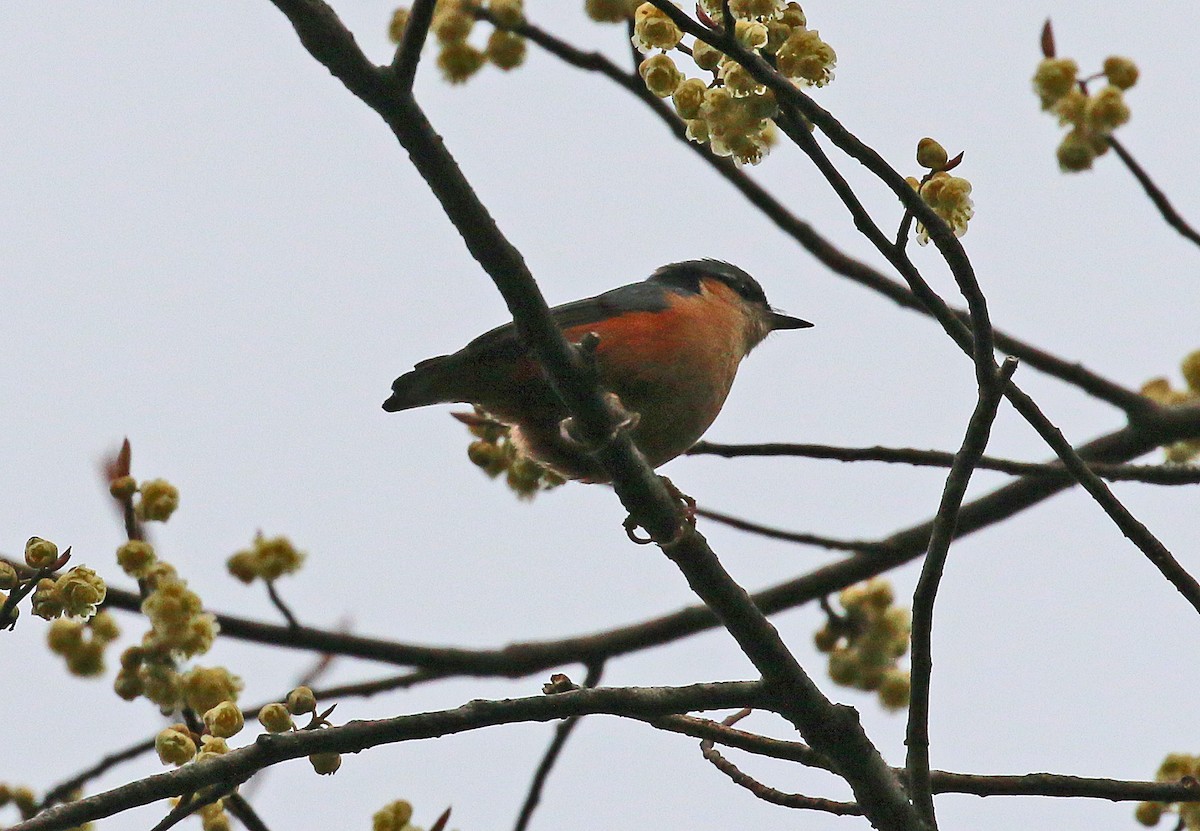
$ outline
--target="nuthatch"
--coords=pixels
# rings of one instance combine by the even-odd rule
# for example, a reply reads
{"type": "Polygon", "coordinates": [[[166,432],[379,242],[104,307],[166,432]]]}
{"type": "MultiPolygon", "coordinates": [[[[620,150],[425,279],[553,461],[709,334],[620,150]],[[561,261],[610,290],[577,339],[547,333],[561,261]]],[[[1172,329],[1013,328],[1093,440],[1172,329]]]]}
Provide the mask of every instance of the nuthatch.
{"type": "MultiPolygon", "coordinates": [[[[728,396],[740,361],[773,330],[805,328],[813,325],[770,308],[761,287],[749,274],[728,263],[706,259],[675,263],[658,268],[649,279],[551,309],[551,314],[569,341],[577,342],[590,332],[598,337],[593,356],[600,382],[637,418],[631,436],[652,467],[658,467],[691,448],[715,419],[728,396]]],[[[564,435],[560,425],[568,415],[535,358],[521,342],[512,323],[481,335],[456,353],[424,360],[393,383],[393,393],[382,405],[389,412],[440,403],[473,403],[510,428],[510,437],[522,452],[562,475],[591,482],[606,481],[605,473],[584,449],[564,435]]]]}

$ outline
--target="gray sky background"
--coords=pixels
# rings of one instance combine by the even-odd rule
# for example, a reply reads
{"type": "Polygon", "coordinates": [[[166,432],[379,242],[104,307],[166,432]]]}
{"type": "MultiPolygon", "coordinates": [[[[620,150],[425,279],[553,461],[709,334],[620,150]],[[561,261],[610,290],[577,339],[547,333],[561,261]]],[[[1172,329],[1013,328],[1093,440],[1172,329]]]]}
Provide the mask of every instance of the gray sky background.
{"type": "MultiPolygon", "coordinates": [[[[182,508],[155,540],[212,609],[276,620],[263,592],[229,579],[222,564],[256,532],[285,533],[311,555],[304,571],[279,586],[305,623],[329,626],[348,614],[357,631],[419,642],[481,646],[591,632],[692,604],[683,579],[659,552],[626,542],[619,503],[607,488],[570,485],[524,505],[465,460],[466,433],[439,408],[388,416],[378,408],[394,376],[506,319],[503,305],[380,120],[304,52],[283,16],[262,3],[0,3],[0,85],[7,99],[0,125],[4,442],[0,444],[0,548],[14,554],[32,533],[52,539],[123,586],[111,553],[122,538],[96,464],[128,434],[137,477],[167,477],[182,490],[182,508]]],[[[929,134],[967,155],[960,172],[973,182],[977,214],[965,239],[998,326],[1131,386],[1176,369],[1196,341],[1200,253],[1167,227],[1114,157],[1088,175],[1060,176],[1053,155],[1060,132],[1029,91],[1041,22],[1053,14],[1061,53],[1093,69],[1111,52],[1133,56],[1143,71],[1121,137],[1193,222],[1199,222],[1194,41],[1200,7],[1181,1],[1116,7],[1075,2],[805,4],[811,24],[839,51],[837,79],[818,100],[906,173],[918,138],[929,134]]],[[[525,66],[507,76],[489,68],[464,87],[447,87],[429,60],[417,80],[420,99],[502,228],[521,250],[552,303],[641,279],[659,264],[702,255],[732,260],[759,277],[773,303],[818,325],[772,338],[749,359],[709,439],[956,448],[974,402],[972,365],[932,323],[833,276],[776,231],[620,89],[532,50],[525,66]]],[[[1166,751],[1195,751],[1196,614],[1078,490],[954,545],[937,608],[931,729],[934,766],[983,773],[1053,772],[1148,779],[1166,751]]],[[[449,803],[460,829],[508,828],[552,729],[531,724],[390,747],[347,759],[337,777],[316,779],[304,762],[273,769],[253,799],[271,828],[369,827],[371,812],[396,797],[410,798],[425,826],[449,803]]],[[[691,740],[608,718],[584,722],[555,772],[534,827],[845,828],[862,821],[794,813],[759,802],[706,765],[691,740]]],[[[676,460],[663,470],[704,504],[780,526],[846,537],[880,536],[933,515],[944,478],[940,471],[814,461],[676,460]]],[[[152,705],[118,701],[105,681],[74,680],[44,647],[44,623],[31,617],[3,637],[4,709],[0,779],[43,787],[162,726],[152,705]]],[[[1133,828],[1132,804],[942,796],[943,828],[1133,828]]],[[[752,668],[721,631],[610,663],[606,684],[661,684],[754,677],[752,668]]],[[[798,151],[783,146],[751,174],[855,257],[878,261],[798,151]]],[[[832,559],[823,553],[703,524],[730,571],[748,588],[764,587],[832,559]]],[[[453,682],[338,705],[338,721],[456,706],[471,698],[536,694],[544,678],[453,682]]],[[[1121,485],[1115,490],[1194,573],[1199,569],[1195,489],[1121,485]]],[[[1122,425],[1120,414],[1025,367],[1017,377],[1075,443],[1122,425]]],[[[312,658],[222,641],[201,663],[224,663],[246,679],[246,702],[282,693],[312,658]]],[[[580,3],[529,2],[529,17],[581,45],[628,57],[622,30],[586,22],[580,3]]],[[[344,1],[336,8],[375,61],[388,60],[388,3],[344,1]]],[[[824,681],[831,696],[860,707],[868,732],[892,762],[902,762],[904,718],[824,681]]],[[[1049,455],[1032,431],[1005,404],[989,451],[1030,460],[1049,455]]],[[[778,789],[844,796],[834,783],[789,766],[750,759],[744,767],[778,789]]],[[[823,679],[823,661],[809,646],[821,613],[810,606],[774,618],[804,664],[823,679]]],[[[883,227],[895,228],[899,208],[850,161],[839,161],[883,227]]],[[[934,251],[914,250],[919,266],[946,297],[957,296],[934,251]]],[[[112,830],[150,827],[165,810],[159,805],[101,824],[112,830]]],[[[390,668],[338,661],[329,681],[378,677],[390,668]]],[[[162,768],[147,758],[101,780],[103,788],[162,768]]],[[[782,723],[761,715],[747,725],[787,737],[782,723]]],[[[124,642],[140,638],[144,625],[123,613],[124,642]]],[[[910,594],[917,570],[894,573],[898,593],[910,594]]],[[[976,495],[1007,479],[979,473],[976,495]]]]}

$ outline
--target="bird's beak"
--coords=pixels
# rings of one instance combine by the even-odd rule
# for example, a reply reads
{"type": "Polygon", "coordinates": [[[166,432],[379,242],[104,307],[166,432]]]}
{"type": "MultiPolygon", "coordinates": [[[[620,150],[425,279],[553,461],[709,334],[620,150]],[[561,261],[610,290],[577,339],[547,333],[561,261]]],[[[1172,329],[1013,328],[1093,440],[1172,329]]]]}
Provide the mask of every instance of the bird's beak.
{"type": "Polygon", "coordinates": [[[770,310],[768,316],[768,322],[771,330],[811,328],[813,324],[807,321],[794,317],[786,315],[774,310],[770,310]]]}

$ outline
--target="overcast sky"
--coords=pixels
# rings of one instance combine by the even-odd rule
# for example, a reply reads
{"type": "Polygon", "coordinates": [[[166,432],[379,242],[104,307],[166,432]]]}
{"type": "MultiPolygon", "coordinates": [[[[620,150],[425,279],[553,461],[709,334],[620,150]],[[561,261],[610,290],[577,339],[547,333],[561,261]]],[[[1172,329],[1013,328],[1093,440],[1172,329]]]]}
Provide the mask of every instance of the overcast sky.
{"type": "MultiPolygon", "coordinates": [[[[112,554],[122,535],[98,476],[98,459],[129,435],[137,477],[166,477],[182,490],[181,509],[155,540],[211,608],[276,621],[262,589],[233,582],[222,563],[257,531],[286,534],[310,554],[306,569],[279,585],[304,622],[420,642],[487,647],[607,629],[694,603],[679,573],[657,550],[628,544],[619,503],[607,488],[574,484],[522,504],[466,461],[467,434],[441,407],[389,416],[379,408],[395,375],[506,320],[504,306],[381,121],[311,59],[270,2],[2,3],[0,155],[4,440],[0,445],[0,549],[15,554],[32,533],[54,540],[122,586],[112,554]]],[[[1061,176],[1053,156],[1060,132],[1029,90],[1042,20],[1053,14],[1061,52],[1093,70],[1110,53],[1131,55],[1143,69],[1121,137],[1193,222],[1200,222],[1194,41],[1200,6],[1166,0],[1130,8],[1070,0],[1054,3],[805,3],[810,23],[839,53],[837,78],[817,99],[906,174],[922,135],[964,152],[978,212],[964,240],[999,327],[1135,388],[1196,349],[1200,252],[1164,224],[1115,157],[1085,175],[1061,176]]],[[[527,65],[506,76],[489,68],[462,88],[444,85],[429,60],[417,80],[419,98],[504,231],[521,250],[551,303],[570,300],[643,278],[662,263],[705,255],[728,259],[758,276],[773,304],[817,326],[772,337],[747,361],[709,439],[957,448],[974,401],[972,365],[933,324],[831,274],[749,207],[624,91],[532,50],[527,65]]],[[[1200,750],[1195,724],[1196,614],[1089,499],[1076,490],[953,546],[936,616],[931,727],[933,766],[979,773],[1053,772],[1150,779],[1165,752],[1200,750]]],[[[509,827],[552,728],[531,724],[384,748],[346,760],[338,776],[317,780],[304,762],[272,769],[253,799],[271,828],[369,827],[371,812],[394,798],[410,798],[424,827],[449,803],[462,831],[509,827]]],[[[608,717],[584,722],[553,775],[534,828],[847,828],[863,821],[794,813],[759,802],[704,763],[693,741],[608,717]]],[[[944,481],[942,471],[796,460],[728,460],[678,459],[663,470],[705,505],[783,527],[844,537],[879,537],[932,516],[944,481]]],[[[0,780],[44,787],[162,726],[152,705],[118,701],[105,681],[75,680],[44,647],[44,622],[28,617],[3,637],[5,724],[0,730],[0,780]]],[[[943,828],[1133,828],[1132,804],[941,796],[943,828]]],[[[755,676],[724,632],[611,662],[605,683],[651,685],[755,676]]],[[[879,261],[800,152],[781,147],[751,174],[854,257],[879,261]]],[[[729,570],[749,589],[770,585],[833,559],[824,553],[701,524],[729,570]]],[[[891,762],[903,763],[904,716],[883,713],[871,697],[832,687],[810,642],[822,615],[811,605],[774,618],[786,639],[832,697],[859,706],[868,732],[891,762]]],[[[1195,489],[1123,485],[1114,489],[1194,573],[1200,570],[1195,489]]],[[[338,705],[338,722],[455,706],[471,698],[537,694],[542,677],[510,682],[464,680],[338,705]]],[[[1025,367],[1017,378],[1076,443],[1122,426],[1121,414],[1025,367]]],[[[246,679],[245,702],[284,692],[312,657],[222,641],[201,663],[224,663],[246,679]]],[[[529,17],[578,44],[628,60],[622,29],[588,23],[578,2],[529,2],[529,17]]],[[[335,6],[373,60],[388,61],[388,3],[347,0],[335,6]]],[[[1049,455],[1037,436],[1004,404],[989,451],[1027,460],[1049,455]]],[[[827,777],[751,759],[745,767],[780,790],[845,796],[827,777]]],[[[846,159],[838,161],[885,229],[901,216],[892,198],[846,159]]],[[[952,281],[931,249],[912,252],[933,285],[957,303],[952,281]]],[[[101,824],[106,830],[148,828],[166,811],[158,805],[101,824]]],[[[378,677],[391,669],[340,660],[329,681],[378,677]]],[[[162,769],[146,758],[100,780],[104,788],[162,769]]],[[[781,721],[761,715],[746,726],[790,738],[781,721]]],[[[893,574],[900,595],[912,593],[913,565],[893,574]]],[[[126,642],[140,638],[144,624],[121,613],[126,642]]],[[[979,473],[972,494],[1007,480],[979,473]]]]}

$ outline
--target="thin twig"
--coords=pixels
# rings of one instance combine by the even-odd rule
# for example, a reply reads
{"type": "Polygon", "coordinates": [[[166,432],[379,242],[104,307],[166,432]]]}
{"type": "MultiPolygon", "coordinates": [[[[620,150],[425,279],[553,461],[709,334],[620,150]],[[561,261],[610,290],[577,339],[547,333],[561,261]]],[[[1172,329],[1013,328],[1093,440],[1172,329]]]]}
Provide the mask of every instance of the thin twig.
{"type": "Polygon", "coordinates": [[[294,614],[283,600],[277,591],[273,580],[264,580],[266,588],[270,599],[272,603],[280,612],[284,617],[289,627],[293,629],[299,629],[301,625],[294,614]]]}
{"type": "Polygon", "coordinates": [[[1110,135],[1107,139],[1108,143],[1135,177],[1166,222],[1188,240],[1200,246],[1200,233],[1193,229],[1175,209],[1165,194],[1153,181],[1144,169],[1121,143],[1110,135]]]}
{"type": "MultiPolygon", "coordinates": [[[[573,717],[564,720],[556,726],[554,736],[536,770],[514,826],[514,831],[525,831],[540,801],[545,784],[552,769],[581,717],[573,717]]],[[[588,667],[583,687],[594,688],[599,684],[604,668],[604,663],[597,663],[588,667]]]]}
{"type": "Polygon", "coordinates": [[[912,611],[912,682],[906,743],[908,748],[907,766],[909,791],[915,805],[931,828],[937,828],[932,795],[928,749],[929,688],[932,670],[931,649],[931,633],[934,602],[957,522],[958,513],[975,465],[984,452],[1006,383],[1016,370],[1017,362],[1011,357],[1006,359],[995,379],[989,384],[981,385],[976,406],[971,416],[963,441],[948,475],[932,529],[928,551],[914,596],[912,611]]]}
{"type": "MultiPolygon", "coordinates": [[[[907,464],[917,466],[950,468],[956,454],[944,451],[876,446],[870,447],[848,447],[802,443],[773,443],[729,444],[701,441],[687,451],[687,455],[713,455],[725,458],[758,457],[798,457],[834,460],[844,462],[875,462],[907,464]]],[[[1143,465],[1088,463],[1089,470],[1102,478],[1111,481],[1128,481],[1159,485],[1183,485],[1200,483],[1200,466],[1178,464],[1143,465]]],[[[1074,479],[1060,462],[1042,463],[1020,461],[984,455],[975,467],[1020,476],[1038,476],[1074,479]]]]}
{"type": "Polygon", "coordinates": [[[843,540],[800,532],[788,531],[774,528],[710,509],[696,507],[695,512],[697,516],[707,518],[734,528],[770,538],[811,545],[833,550],[880,554],[894,553],[894,549],[885,543],[863,540],[843,540]]]}
{"type": "MultiPolygon", "coordinates": [[[[827,799],[792,793],[786,793],[767,786],[742,771],[715,749],[713,739],[704,738],[700,743],[701,752],[704,758],[736,784],[748,790],[756,797],[769,803],[795,809],[815,810],[842,816],[862,816],[863,810],[857,803],[839,802],[827,799]]],[[[750,709],[744,709],[722,720],[722,726],[730,727],[739,720],[750,713],[750,709]]]]}

